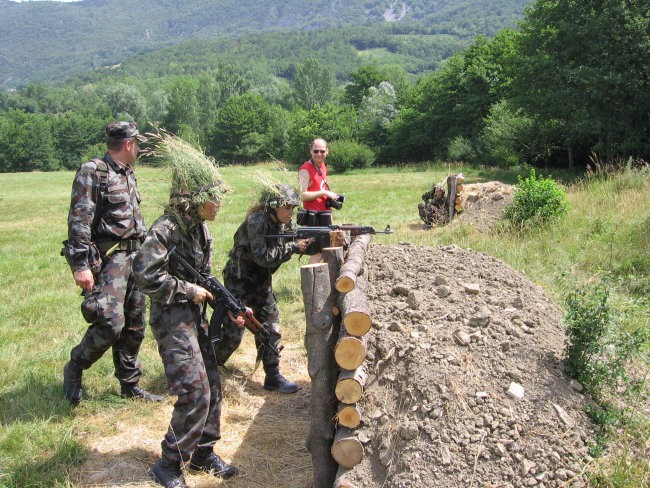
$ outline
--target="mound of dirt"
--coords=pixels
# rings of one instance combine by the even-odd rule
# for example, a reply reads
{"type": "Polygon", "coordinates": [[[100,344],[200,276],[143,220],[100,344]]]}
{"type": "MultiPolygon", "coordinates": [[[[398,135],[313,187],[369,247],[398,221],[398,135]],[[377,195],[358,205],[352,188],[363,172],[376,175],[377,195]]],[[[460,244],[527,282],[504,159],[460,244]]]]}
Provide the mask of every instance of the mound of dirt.
{"type": "Polygon", "coordinates": [[[468,184],[464,185],[462,196],[464,203],[464,211],[456,217],[453,222],[460,222],[472,225],[479,231],[487,231],[495,222],[501,218],[506,207],[513,201],[514,195],[514,186],[496,181],[490,181],[492,182],[468,184]]]}
{"type": "Polygon", "coordinates": [[[576,391],[581,387],[563,374],[560,360],[564,343],[561,311],[534,283],[502,262],[487,255],[454,247],[431,248],[408,245],[384,246],[373,244],[366,257],[369,270],[369,297],[373,313],[373,330],[370,334],[368,352],[369,380],[361,405],[365,420],[358,433],[365,450],[364,460],[346,475],[358,487],[526,487],[586,486],[581,471],[592,435],[592,425],[584,413],[585,397],[576,391]]]}

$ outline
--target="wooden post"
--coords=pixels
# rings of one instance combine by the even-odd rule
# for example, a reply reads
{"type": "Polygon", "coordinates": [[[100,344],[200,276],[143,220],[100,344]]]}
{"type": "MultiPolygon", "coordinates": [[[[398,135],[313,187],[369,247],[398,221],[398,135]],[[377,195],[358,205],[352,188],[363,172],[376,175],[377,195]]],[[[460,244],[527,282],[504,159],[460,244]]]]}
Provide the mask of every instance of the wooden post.
{"type": "Polygon", "coordinates": [[[334,436],[334,427],[331,420],[334,416],[333,383],[335,376],[332,356],[333,344],[339,335],[333,333],[333,316],[332,312],[334,300],[331,285],[328,262],[301,266],[301,283],[306,319],[305,344],[308,356],[308,370],[311,380],[310,414],[311,420],[306,445],[312,456],[315,488],[330,488],[334,482],[337,466],[332,456],[330,447],[334,436]]]}

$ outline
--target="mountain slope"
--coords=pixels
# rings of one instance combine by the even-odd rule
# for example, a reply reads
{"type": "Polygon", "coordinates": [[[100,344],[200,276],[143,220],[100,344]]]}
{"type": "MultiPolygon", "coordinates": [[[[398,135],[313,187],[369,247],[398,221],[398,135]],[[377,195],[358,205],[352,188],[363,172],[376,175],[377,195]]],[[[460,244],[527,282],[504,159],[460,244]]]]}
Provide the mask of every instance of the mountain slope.
{"type": "Polygon", "coordinates": [[[424,29],[460,30],[471,35],[482,33],[489,35],[521,16],[523,9],[532,0],[468,0],[464,1],[442,0],[435,1],[415,0],[400,2],[385,0],[365,1],[347,0],[136,0],[128,3],[117,0],[88,0],[72,3],[48,2],[14,2],[0,0],[0,87],[16,87],[31,81],[51,80],[94,67],[118,63],[134,54],[179,44],[190,39],[208,39],[271,30],[309,30],[352,25],[386,24],[388,18],[396,26],[405,21],[416,21],[424,29]]]}

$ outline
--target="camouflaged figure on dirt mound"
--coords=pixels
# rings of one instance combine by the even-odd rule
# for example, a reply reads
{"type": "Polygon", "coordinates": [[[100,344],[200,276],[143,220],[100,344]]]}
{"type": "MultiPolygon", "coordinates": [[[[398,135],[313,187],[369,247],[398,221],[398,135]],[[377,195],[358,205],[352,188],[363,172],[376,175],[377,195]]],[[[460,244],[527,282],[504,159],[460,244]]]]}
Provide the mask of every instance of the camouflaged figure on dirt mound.
{"type": "Polygon", "coordinates": [[[447,202],[445,196],[445,191],[440,185],[435,185],[432,189],[424,193],[422,196],[423,203],[418,204],[419,217],[424,221],[423,229],[429,229],[435,225],[444,225],[447,221],[447,202]]]}
{"type": "Polygon", "coordinates": [[[146,233],[145,223],[140,208],[140,197],[133,167],[140,149],[139,143],[148,140],[138,132],[135,122],[113,122],[106,127],[107,151],[103,157],[82,164],[76,174],[73,182],[68,222],[68,238],[62,250],[72,269],[75,283],[83,289],[84,300],[81,307],[83,317],[90,325],[79,344],[72,349],[69,362],[64,367],[63,391],[72,404],[78,404],[82,398],[82,372],[89,368],[111,347],[115,374],[121,385],[121,396],[129,398],[139,398],[148,401],[161,401],[162,397],[151,394],[137,386],[141,376],[140,364],[137,357],[145,332],[145,298],[134,281],[132,273],[132,260],[146,233]]]}
{"type": "MultiPolygon", "coordinates": [[[[292,220],[294,210],[300,203],[300,199],[296,191],[288,185],[278,184],[269,187],[264,190],[258,202],[250,208],[245,219],[234,235],[234,245],[229,254],[229,259],[223,271],[224,284],[229,291],[254,311],[255,317],[270,331],[270,344],[278,350],[281,337],[279,313],[272,287],[272,275],[280,266],[294,255],[304,253],[310,243],[310,239],[305,239],[287,242],[281,238],[268,238],[266,235],[284,233],[294,228],[292,220]]],[[[298,385],[285,379],[279,371],[279,357],[269,348],[264,348],[256,336],[258,359],[262,361],[265,373],[264,388],[271,391],[276,390],[286,394],[298,391],[298,385]]],[[[241,343],[243,331],[226,319],[223,327],[221,339],[217,348],[218,364],[224,364],[241,343]]]]}
{"type": "MultiPolygon", "coordinates": [[[[135,258],[133,266],[137,281],[143,292],[151,298],[150,325],[157,342],[168,384],[169,394],[177,397],[168,430],[161,444],[162,450],[161,459],[154,464],[148,474],[156,483],[169,488],[186,488],[181,466],[188,461],[191,469],[209,472],[220,478],[229,478],[238,474],[238,469],[228,464],[213,452],[214,445],[221,437],[221,420],[222,398],[221,378],[209,334],[206,316],[207,301],[215,299],[210,292],[195,283],[195,279],[169,254],[173,250],[201,273],[210,274],[212,238],[206,222],[215,220],[225,189],[214,163],[198,151],[173,136],[164,135],[159,138],[154,154],[162,153],[161,158],[168,156],[172,159],[172,182],[169,202],[164,214],[155,221],[135,258]],[[174,159],[174,150],[182,153],[174,159]]],[[[231,317],[236,327],[244,327],[243,319],[231,317]]]]}

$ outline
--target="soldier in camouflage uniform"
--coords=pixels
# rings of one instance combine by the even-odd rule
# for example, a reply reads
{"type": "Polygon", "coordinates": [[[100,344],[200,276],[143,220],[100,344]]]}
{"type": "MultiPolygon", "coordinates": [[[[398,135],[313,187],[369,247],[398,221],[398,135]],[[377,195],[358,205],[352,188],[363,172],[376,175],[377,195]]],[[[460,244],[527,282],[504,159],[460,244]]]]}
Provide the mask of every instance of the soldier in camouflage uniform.
{"type": "Polygon", "coordinates": [[[81,287],[85,298],[81,306],[83,318],[91,325],[78,345],[72,349],[69,362],[64,366],[64,394],[74,404],[78,404],[82,396],[82,372],[99,359],[108,349],[112,347],[115,375],[120,383],[122,397],[143,399],[147,401],[161,401],[162,397],[150,394],[138,386],[141,370],[137,355],[144,336],[145,324],[145,298],[136,285],[132,273],[132,260],[146,233],[145,223],[140,209],[140,197],[132,164],[137,160],[140,141],[147,141],[139,132],[134,122],[115,122],[108,125],[106,131],[107,151],[103,158],[84,163],[76,173],[72,188],[71,203],[68,219],[69,231],[64,252],[71,266],[76,284],[81,287]]]}
{"type": "Polygon", "coordinates": [[[435,185],[432,189],[424,193],[422,196],[423,203],[418,204],[418,209],[420,217],[424,223],[423,229],[429,229],[434,225],[440,225],[446,223],[446,213],[445,208],[446,206],[445,191],[441,186],[435,185]]]}
{"type": "MultiPolygon", "coordinates": [[[[272,287],[272,276],[281,264],[289,260],[295,253],[304,253],[310,243],[310,239],[287,242],[283,239],[267,238],[266,235],[290,231],[294,228],[291,220],[294,208],[301,203],[296,191],[288,185],[277,185],[264,191],[258,203],[249,210],[245,219],[234,235],[234,244],[223,272],[225,287],[235,296],[253,310],[256,317],[269,330],[271,337],[270,342],[277,350],[281,339],[278,309],[272,287]]],[[[279,358],[270,348],[265,349],[256,337],[256,345],[265,370],[264,388],[271,391],[275,390],[285,393],[292,393],[298,390],[298,385],[289,381],[279,373],[279,358]]],[[[222,330],[222,335],[217,347],[218,364],[223,365],[240,344],[244,331],[226,320],[222,330]]]]}
{"type": "MultiPolygon", "coordinates": [[[[215,299],[210,292],[194,283],[194,278],[170,254],[171,248],[200,272],[210,274],[212,237],[205,221],[213,221],[219,209],[223,188],[216,172],[199,167],[187,182],[179,171],[173,176],[170,203],[165,213],[155,221],[134,261],[133,268],[139,287],[151,298],[150,323],[164,367],[170,395],[177,396],[168,430],[162,442],[162,456],[151,468],[149,475],[154,481],[167,488],[181,488],[186,487],[181,465],[189,460],[191,468],[211,473],[218,477],[229,478],[238,474],[238,468],[229,465],[213,452],[213,445],[221,438],[220,425],[222,393],[220,375],[209,336],[206,315],[206,302],[215,299]],[[188,190],[188,182],[205,182],[188,190]]],[[[243,327],[244,319],[231,317],[236,327],[243,327]]]]}

